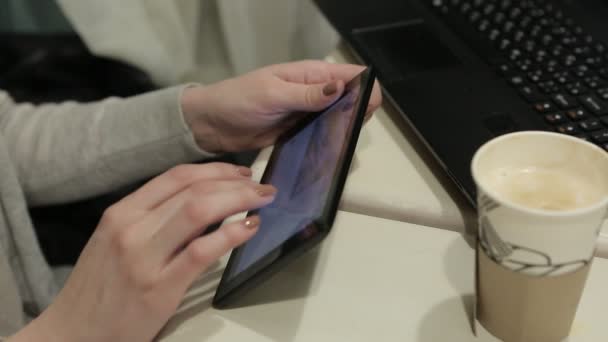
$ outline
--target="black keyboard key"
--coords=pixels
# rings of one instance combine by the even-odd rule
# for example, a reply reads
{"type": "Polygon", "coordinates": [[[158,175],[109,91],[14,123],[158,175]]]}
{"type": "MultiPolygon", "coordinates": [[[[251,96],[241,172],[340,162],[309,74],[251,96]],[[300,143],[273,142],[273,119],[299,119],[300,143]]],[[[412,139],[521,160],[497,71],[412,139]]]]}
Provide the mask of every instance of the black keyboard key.
{"type": "Polygon", "coordinates": [[[608,106],[600,99],[593,95],[584,95],[578,97],[580,103],[591,112],[597,115],[601,115],[608,114],[608,106]]]}
{"type": "Polygon", "coordinates": [[[535,110],[539,113],[543,114],[556,111],[556,107],[555,106],[552,102],[544,101],[545,102],[541,102],[537,103],[533,106],[535,110]]]}
{"type": "Polygon", "coordinates": [[[482,17],[482,16],[481,12],[477,11],[472,11],[469,15],[469,21],[474,24],[478,22],[482,17]]]}
{"type": "Polygon", "coordinates": [[[521,30],[516,30],[512,38],[514,42],[518,44],[521,43],[526,36],[525,32],[521,30]]]}
{"type": "Polygon", "coordinates": [[[606,68],[602,68],[598,70],[598,72],[603,78],[608,79],[608,67],[604,67],[606,68]]]}
{"type": "Polygon", "coordinates": [[[544,63],[545,71],[552,74],[558,71],[561,67],[560,63],[555,59],[549,59],[544,63]]]}
{"type": "Polygon", "coordinates": [[[584,65],[579,65],[572,70],[573,74],[578,77],[581,78],[589,77],[591,75],[591,71],[589,67],[588,66],[583,64],[584,65]]]}
{"type": "Polygon", "coordinates": [[[534,69],[536,70],[531,70],[527,75],[529,80],[533,82],[534,83],[538,83],[550,80],[551,79],[551,75],[544,73],[543,70],[539,69],[534,69]]]}
{"type": "Polygon", "coordinates": [[[562,93],[558,93],[554,95],[553,94],[552,99],[560,108],[564,109],[568,109],[576,107],[578,103],[575,98],[568,95],[566,95],[562,93]]]}
{"type": "Polygon", "coordinates": [[[511,40],[507,39],[508,38],[502,38],[498,44],[498,49],[503,51],[509,49],[512,45],[512,44],[511,40]]]}
{"type": "Polygon", "coordinates": [[[561,44],[567,47],[573,47],[579,43],[578,37],[571,35],[567,35],[561,38],[561,44]]]}
{"type": "Polygon", "coordinates": [[[483,19],[479,24],[477,27],[477,29],[478,31],[483,33],[488,31],[490,28],[491,24],[489,20],[485,19],[483,19]]]}
{"type": "Polygon", "coordinates": [[[604,88],[601,88],[596,90],[598,94],[599,97],[603,100],[608,101],[608,87],[604,88]]]}
{"type": "Polygon", "coordinates": [[[512,61],[516,61],[523,57],[523,53],[520,49],[516,48],[514,48],[510,50],[508,54],[508,59],[512,61]]]}
{"type": "Polygon", "coordinates": [[[488,16],[492,14],[496,10],[496,6],[494,4],[490,3],[488,4],[487,4],[483,7],[482,12],[485,16],[488,16]]]}
{"type": "Polygon", "coordinates": [[[499,6],[501,10],[506,10],[512,7],[513,3],[512,0],[501,0],[499,6]]]}
{"type": "Polygon", "coordinates": [[[510,84],[514,86],[522,86],[526,84],[527,83],[525,77],[522,75],[513,75],[509,80],[510,84]]]}
{"type": "Polygon", "coordinates": [[[562,57],[562,64],[566,67],[571,67],[577,64],[578,61],[575,55],[571,54],[568,54],[562,57]]]}
{"type": "Polygon", "coordinates": [[[538,25],[539,24],[534,24],[530,29],[528,35],[529,33],[529,36],[535,39],[539,38],[540,37],[543,30],[542,26],[538,25]]]}
{"type": "Polygon", "coordinates": [[[498,41],[501,36],[501,32],[497,29],[493,29],[489,32],[488,37],[489,41],[494,42],[498,41]]]}
{"type": "Polygon", "coordinates": [[[547,122],[552,125],[556,125],[567,122],[568,120],[562,113],[558,112],[556,113],[546,114],[544,117],[547,122]]]}
{"type": "Polygon", "coordinates": [[[595,118],[591,118],[586,120],[579,123],[580,128],[581,128],[585,131],[595,131],[603,128],[603,127],[599,119],[595,118]]]}
{"type": "Polygon", "coordinates": [[[541,44],[546,47],[548,47],[553,44],[554,40],[553,36],[550,34],[544,34],[540,39],[540,44],[541,44]]]}
{"type": "Polygon", "coordinates": [[[520,88],[519,87],[519,92],[522,96],[527,101],[531,103],[535,103],[540,102],[548,100],[547,99],[546,95],[542,94],[535,86],[531,85],[527,85],[520,88]]]}
{"type": "Polygon", "coordinates": [[[502,33],[506,35],[510,35],[514,31],[516,27],[514,22],[509,20],[505,22],[502,28],[502,33]]]}
{"type": "Polygon", "coordinates": [[[556,93],[560,91],[560,87],[555,81],[551,80],[548,81],[539,83],[538,85],[540,90],[547,94],[552,94],[556,93]]]}
{"type": "Polygon", "coordinates": [[[555,57],[560,57],[565,54],[565,50],[563,46],[558,44],[559,45],[555,45],[550,49],[550,53],[555,57]]]}
{"type": "Polygon", "coordinates": [[[593,89],[595,89],[599,87],[602,87],[606,85],[606,82],[599,77],[597,76],[589,76],[591,77],[586,77],[584,80],[589,87],[593,89]]]}
{"type": "Polygon", "coordinates": [[[461,5],[460,10],[460,12],[464,15],[465,15],[471,11],[473,7],[472,6],[469,2],[465,2],[461,5]]]}
{"type": "Polygon", "coordinates": [[[565,115],[569,117],[571,120],[576,121],[584,120],[590,117],[589,116],[588,114],[584,109],[580,108],[575,108],[577,109],[566,110],[565,115]]]}
{"type": "Polygon", "coordinates": [[[511,64],[507,63],[503,63],[498,66],[498,70],[501,75],[507,77],[512,76],[515,72],[515,71],[511,64]]]}
{"type": "MultiPolygon", "coordinates": [[[[510,8],[512,9],[508,12],[508,16],[511,20],[515,20],[517,19],[521,16],[523,12],[522,11],[519,7],[513,7],[515,8],[510,8]]],[[[504,11],[504,8],[503,9],[504,11]]]]}
{"type": "Polygon", "coordinates": [[[598,146],[608,152],[608,143],[601,143],[599,144],[598,145],[598,146]]]}
{"type": "Polygon", "coordinates": [[[567,28],[565,26],[561,25],[557,25],[552,28],[550,32],[554,37],[560,37],[565,35],[569,32],[567,28]]]}
{"type": "Polygon", "coordinates": [[[608,142],[608,129],[603,129],[603,130],[595,132],[591,134],[591,138],[594,142],[599,143],[604,143],[608,142]]]}
{"type": "MultiPolygon", "coordinates": [[[[472,3],[472,5],[476,8],[480,8],[486,1],[487,0],[473,0],[472,3]]],[[[469,2],[471,2],[470,0],[469,2]]]]}
{"type": "Polygon", "coordinates": [[[523,59],[520,59],[520,60],[516,62],[517,67],[523,72],[528,72],[532,70],[536,67],[531,59],[527,58],[523,59]]]}
{"type": "Polygon", "coordinates": [[[595,56],[591,57],[587,57],[584,61],[586,64],[593,68],[598,68],[604,65],[604,61],[602,57],[598,56],[595,56]]]}
{"type": "Polygon", "coordinates": [[[568,71],[561,71],[553,74],[553,77],[556,82],[560,84],[565,84],[570,83],[574,80],[573,79],[571,75],[568,71]]]}
{"type": "Polygon", "coordinates": [[[536,49],[537,46],[535,41],[530,39],[528,39],[522,43],[522,49],[529,54],[533,53],[536,49]]]}
{"type": "Polygon", "coordinates": [[[526,29],[531,25],[533,21],[532,17],[526,15],[522,17],[519,23],[520,28],[525,29],[526,29]]]}
{"type": "Polygon", "coordinates": [[[568,93],[573,96],[577,96],[588,93],[588,89],[584,86],[582,82],[576,82],[570,83],[565,85],[565,88],[568,93]]]}
{"type": "Polygon", "coordinates": [[[545,61],[548,57],[548,53],[546,50],[542,49],[537,49],[533,54],[533,60],[538,63],[544,63],[545,61]]]}
{"type": "Polygon", "coordinates": [[[574,27],[573,27],[571,31],[576,35],[581,36],[584,34],[584,31],[582,27],[578,25],[574,27]]]}
{"type": "Polygon", "coordinates": [[[578,46],[573,49],[573,52],[576,56],[584,58],[588,57],[591,53],[591,48],[588,46],[578,46]]]}
{"type": "Polygon", "coordinates": [[[505,13],[503,12],[496,12],[494,15],[493,20],[494,24],[498,25],[502,25],[505,22],[506,18],[507,18],[505,13]]]}
{"type": "Polygon", "coordinates": [[[568,124],[561,125],[556,128],[556,131],[563,134],[574,135],[575,135],[580,133],[580,130],[575,126],[577,125],[570,123],[566,123],[568,124]]]}

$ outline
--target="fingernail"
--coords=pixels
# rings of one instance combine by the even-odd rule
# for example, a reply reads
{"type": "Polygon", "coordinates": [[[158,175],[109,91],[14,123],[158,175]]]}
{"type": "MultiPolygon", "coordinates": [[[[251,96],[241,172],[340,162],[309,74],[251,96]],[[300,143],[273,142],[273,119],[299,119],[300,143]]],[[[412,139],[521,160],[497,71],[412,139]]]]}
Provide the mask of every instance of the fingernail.
{"type": "Polygon", "coordinates": [[[247,217],[244,222],[244,224],[245,228],[249,229],[253,229],[259,226],[260,224],[260,220],[259,216],[255,215],[253,216],[247,217]]]}
{"type": "Polygon", "coordinates": [[[337,89],[337,85],[335,81],[324,86],[322,90],[324,96],[330,96],[336,93],[337,89]]]}
{"type": "Polygon", "coordinates": [[[275,187],[271,185],[265,184],[260,184],[257,189],[256,191],[258,194],[259,195],[263,197],[268,197],[273,196],[275,195],[277,191],[275,187]]]}
{"type": "Polygon", "coordinates": [[[251,169],[246,167],[238,166],[236,169],[237,173],[243,176],[247,177],[251,177],[252,175],[252,171],[251,169]]]}

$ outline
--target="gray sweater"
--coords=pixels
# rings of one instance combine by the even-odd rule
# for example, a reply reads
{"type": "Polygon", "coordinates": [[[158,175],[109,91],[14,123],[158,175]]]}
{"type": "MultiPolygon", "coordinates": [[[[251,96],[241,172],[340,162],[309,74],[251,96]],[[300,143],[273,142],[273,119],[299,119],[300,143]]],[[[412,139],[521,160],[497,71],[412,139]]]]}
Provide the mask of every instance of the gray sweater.
{"type": "Polygon", "coordinates": [[[176,87],[128,99],[113,99],[91,104],[66,103],[36,107],[24,104],[17,105],[4,93],[0,91],[0,336],[9,336],[49,305],[60,288],[41,252],[28,213],[27,206],[68,202],[107,192],[142,178],[154,175],[176,164],[199,160],[209,155],[198,148],[180,110],[179,97],[183,87],[176,87]]]}

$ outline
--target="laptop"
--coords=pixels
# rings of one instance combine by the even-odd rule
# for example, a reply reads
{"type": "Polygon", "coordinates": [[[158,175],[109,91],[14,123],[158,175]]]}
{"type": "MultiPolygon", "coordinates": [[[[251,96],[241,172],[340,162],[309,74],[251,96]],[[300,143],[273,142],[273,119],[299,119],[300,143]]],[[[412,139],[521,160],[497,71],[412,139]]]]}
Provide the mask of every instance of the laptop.
{"type": "Polygon", "coordinates": [[[472,204],[475,205],[475,187],[470,171],[470,163],[474,153],[482,144],[496,136],[515,131],[532,130],[555,131],[588,140],[608,151],[608,19],[608,0],[360,0],[315,0],[316,4],[363,62],[375,67],[386,98],[395,106],[472,204]]]}

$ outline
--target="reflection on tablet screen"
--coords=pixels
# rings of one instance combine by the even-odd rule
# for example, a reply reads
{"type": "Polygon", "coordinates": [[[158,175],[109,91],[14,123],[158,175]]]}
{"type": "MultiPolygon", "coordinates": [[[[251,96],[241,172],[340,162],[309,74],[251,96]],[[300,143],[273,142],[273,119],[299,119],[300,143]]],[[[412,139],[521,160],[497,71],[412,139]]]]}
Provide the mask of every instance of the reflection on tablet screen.
{"type": "Polygon", "coordinates": [[[294,235],[300,232],[321,216],[339,160],[345,146],[346,135],[350,130],[354,116],[354,101],[356,101],[359,89],[355,87],[290,139],[281,146],[274,162],[274,169],[267,182],[278,189],[274,202],[259,210],[258,214],[261,219],[260,228],[254,237],[242,247],[238,259],[230,273],[229,278],[236,276],[294,235]]]}

